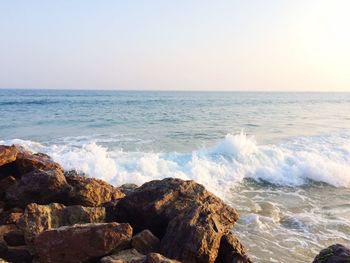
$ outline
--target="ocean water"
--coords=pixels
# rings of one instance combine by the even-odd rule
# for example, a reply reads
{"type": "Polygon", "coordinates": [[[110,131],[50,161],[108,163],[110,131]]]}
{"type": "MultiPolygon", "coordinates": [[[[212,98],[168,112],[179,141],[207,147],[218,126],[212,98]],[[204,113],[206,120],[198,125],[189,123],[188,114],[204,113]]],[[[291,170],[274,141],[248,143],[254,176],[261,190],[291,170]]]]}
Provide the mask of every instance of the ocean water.
{"type": "Polygon", "coordinates": [[[0,90],[0,144],[19,144],[31,150],[47,153],[67,169],[77,169],[92,177],[103,179],[115,185],[126,183],[141,184],[149,180],[173,177],[196,180],[238,210],[241,216],[233,231],[243,242],[255,262],[312,262],[313,257],[323,248],[334,243],[340,243],[350,246],[350,93],[257,93],[223,92],[142,92],[110,91],[0,90]]]}

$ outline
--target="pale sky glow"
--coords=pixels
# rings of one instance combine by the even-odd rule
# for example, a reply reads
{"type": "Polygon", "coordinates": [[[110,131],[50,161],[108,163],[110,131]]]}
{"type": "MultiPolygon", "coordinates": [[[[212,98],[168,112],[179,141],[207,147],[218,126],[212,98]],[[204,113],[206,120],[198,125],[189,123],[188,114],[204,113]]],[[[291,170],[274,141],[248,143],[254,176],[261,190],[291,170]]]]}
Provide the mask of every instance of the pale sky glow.
{"type": "Polygon", "coordinates": [[[247,0],[207,1],[171,0],[167,1],[69,0],[52,1],[44,0],[0,0],[0,88],[39,88],[102,89],[198,90],[285,91],[350,91],[350,0],[247,0]]]}

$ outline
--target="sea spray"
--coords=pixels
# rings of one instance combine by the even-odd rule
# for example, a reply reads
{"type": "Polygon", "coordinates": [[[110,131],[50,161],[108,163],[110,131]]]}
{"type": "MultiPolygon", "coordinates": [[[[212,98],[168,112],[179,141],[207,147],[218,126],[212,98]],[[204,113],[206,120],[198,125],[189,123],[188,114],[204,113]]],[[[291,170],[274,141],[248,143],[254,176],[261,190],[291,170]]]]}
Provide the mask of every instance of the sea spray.
{"type": "Polygon", "coordinates": [[[222,196],[246,178],[262,181],[281,186],[299,186],[307,184],[311,181],[322,182],[338,187],[350,187],[350,156],[349,137],[344,136],[302,137],[291,140],[279,145],[258,145],[254,137],[241,133],[234,135],[228,134],[223,141],[212,147],[205,148],[188,153],[182,153],[170,152],[166,153],[144,152],[125,152],[121,149],[103,147],[95,142],[80,144],[72,138],[70,142],[65,144],[53,144],[45,145],[35,142],[16,139],[16,140],[1,141],[0,143],[11,144],[15,143],[34,151],[41,151],[47,153],[64,166],[66,170],[75,169],[83,172],[90,176],[103,179],[115,185],[120,185],[126,183],[132,183],[141,184],[149,180],[175,177],[196,181],[203,184],[209,189],[217,194],[222,196]]]}

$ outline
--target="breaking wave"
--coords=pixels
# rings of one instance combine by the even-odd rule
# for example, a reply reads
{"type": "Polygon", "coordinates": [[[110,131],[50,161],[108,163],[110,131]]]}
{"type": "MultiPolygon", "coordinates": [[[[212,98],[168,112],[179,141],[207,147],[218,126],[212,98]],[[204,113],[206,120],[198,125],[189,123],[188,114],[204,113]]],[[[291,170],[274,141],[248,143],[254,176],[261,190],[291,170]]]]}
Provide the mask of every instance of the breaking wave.
{"type": "Polygon", "coordinates": [[[283,186],[299,186],[307,184],[311,181],[325,183],[337,187],[350,187],[350,138],[349,134],[313,137],[300,137],[278,145],[259,145],[253,136],[249,136],[242,132],[236,135],[228,134],[223,140],[213,147],[195,150],[189,153],[170,152],[166,153],[148,152],[125,152],[121,149],[109,148],[104,147],[95,142],[81,143],[73,138],[63,144],[41,144],[37,142],[17,139],[4,141],[0,141],[3,144],[18,144],[33,151],[40,151],[48,154],[56,161],[63,165],[66,170],[75,169],[83,172],[90,176],[105,180],[115,185],[120,185],[126,183],[132,183],[141,184],[147,181],[169,177],[175,177],[194,180],[205,185],[210,190],[221,196],[247,178],[283,186]]]}

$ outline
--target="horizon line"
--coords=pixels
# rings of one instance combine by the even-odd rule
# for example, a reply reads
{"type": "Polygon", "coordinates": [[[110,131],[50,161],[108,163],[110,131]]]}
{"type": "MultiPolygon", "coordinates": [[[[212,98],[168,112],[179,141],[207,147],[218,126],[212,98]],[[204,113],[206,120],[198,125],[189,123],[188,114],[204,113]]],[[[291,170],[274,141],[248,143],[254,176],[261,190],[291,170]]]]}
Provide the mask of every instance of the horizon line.
{"type": "Polygon", "coordinates": [[[107,91],[130,92],[206,92],[210,93],[219,92],[230,92],[253,93],[260,93],[258,92],[265,93],[349,93],[350,91],[338,90],[233,90],[221,89],[223,90],[217,89],[219,90],[209,89],[211,90],[191,89],[186,90],[184,89],[171,89],[167,90],[157,89],[109,89],[101,88],[103,89],[91,88],[8,88],[0,87],[0,90],[14,90],[27,91],[31,90],[54,91],[107,91]]]}

